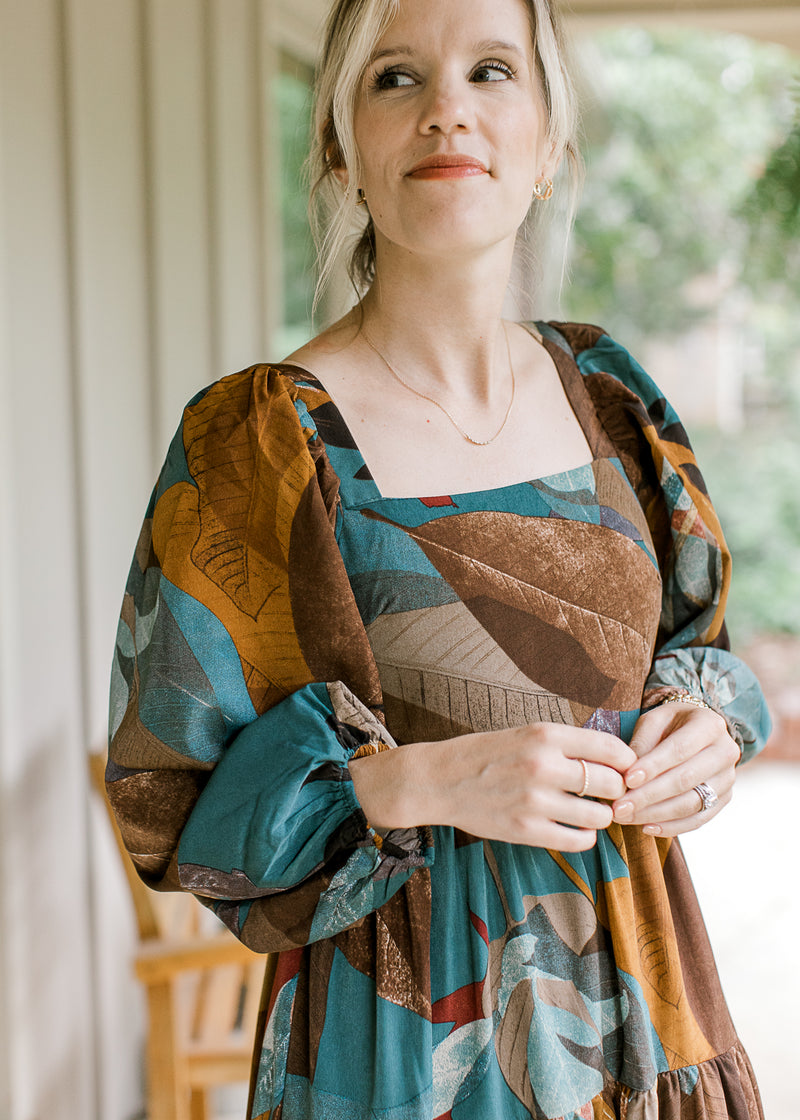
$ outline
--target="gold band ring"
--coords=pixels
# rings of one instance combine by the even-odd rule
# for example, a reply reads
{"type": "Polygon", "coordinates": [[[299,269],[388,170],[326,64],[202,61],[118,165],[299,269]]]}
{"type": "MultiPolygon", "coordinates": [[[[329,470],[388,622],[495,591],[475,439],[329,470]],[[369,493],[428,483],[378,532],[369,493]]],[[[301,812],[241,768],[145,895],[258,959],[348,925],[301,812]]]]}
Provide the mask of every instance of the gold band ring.
{"type": "Polygon", "coordinates": [[[589,776],[588,765],[586,761],[582,759],[576,760],[580,762],[583,768],[584,778],[583,787],[576,796],[583,797],[587,794],[589,786],[589,776]]]}

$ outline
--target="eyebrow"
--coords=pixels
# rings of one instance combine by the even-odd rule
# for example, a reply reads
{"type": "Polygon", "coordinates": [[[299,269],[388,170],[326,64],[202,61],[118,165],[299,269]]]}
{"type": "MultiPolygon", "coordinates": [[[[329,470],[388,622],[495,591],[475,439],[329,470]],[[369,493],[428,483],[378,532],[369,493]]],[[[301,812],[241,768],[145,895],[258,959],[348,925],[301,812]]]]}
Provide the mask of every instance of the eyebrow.
{"type": "MultiPolygon", "coordinates": [[[[500,51],[509,51],[521,57],[524,56],[524,51],[517,44],[499,40],[488,40],[474,44],[472,51],[478,55],[500,51]]],[[[410,45],[395,45],[376,51],[370,58],[370,65],[386,57],[395,56],[413,56],[416,52],[410,45]]]]}

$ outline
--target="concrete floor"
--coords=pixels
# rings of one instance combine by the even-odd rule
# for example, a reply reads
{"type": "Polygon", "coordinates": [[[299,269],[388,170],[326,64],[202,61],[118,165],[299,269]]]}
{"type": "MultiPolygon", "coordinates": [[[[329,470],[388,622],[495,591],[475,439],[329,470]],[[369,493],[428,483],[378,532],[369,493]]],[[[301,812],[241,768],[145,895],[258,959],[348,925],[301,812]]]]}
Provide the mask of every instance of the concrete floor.
{"type": "Polygon", "coordinates": [[[762,761],[741,769],[733,802],[708,825],[682,840],[713,945],[726,997],[740,1036],[749,1053],[761,1087],[766,1120],[798,1120],[800,1116],[800,1092],[797,1087],[800,1063],[800,966],[796,957],[800,924],[800,895],[796,860],[800,798],[800,764],[762,761]]]}

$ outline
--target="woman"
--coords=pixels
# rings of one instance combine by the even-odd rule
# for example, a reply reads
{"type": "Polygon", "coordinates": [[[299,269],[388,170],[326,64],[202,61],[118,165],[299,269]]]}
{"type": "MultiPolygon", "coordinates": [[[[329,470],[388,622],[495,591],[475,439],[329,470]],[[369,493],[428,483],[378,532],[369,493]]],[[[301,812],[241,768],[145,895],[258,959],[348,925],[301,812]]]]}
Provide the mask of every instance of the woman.
{"type": "Polygon", "coordinates": [[[553,15],[546,0],[339,0],[330,16],[320,76],[317,125],[318,191],[334,199],[333,250],[358,214],[364,231],[353,260],[364,294],[355,310],[276,367],[259,366],[214,384],[188,405],[149,509],[126,594],[115,666],[109,793],[140,872],[155,888],[193,890],[248,944],[274,958],[251,1095],[251,1117],[410,1120],[516,1120],[529,1117],[760,1117],[758,1091],[726,1010],[696,902],[675,837],[712,819],[730,799],[737,764],[762,746],[768,725],[758,685],[727,648],[722,618],[730,566],[721,533],[678,419],[631,357],[594,326],[505,323],[501,315],[517,233],[531,207],[546,207],[558,163],[574,151],[571,95],[553,15]]]}

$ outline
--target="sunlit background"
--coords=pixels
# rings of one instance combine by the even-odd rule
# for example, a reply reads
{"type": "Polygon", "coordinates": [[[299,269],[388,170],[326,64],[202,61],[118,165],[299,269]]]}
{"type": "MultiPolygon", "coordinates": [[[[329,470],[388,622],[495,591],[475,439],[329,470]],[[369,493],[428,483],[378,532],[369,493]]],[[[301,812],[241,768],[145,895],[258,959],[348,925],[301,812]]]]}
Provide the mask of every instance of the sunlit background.
{"type": "MultiPolygon", "coordinates": [[[[131,1120],[144,1115],[144,1045],[150,1025],[131,963],[138,947],[130,895],[99,798],[90,792],[87,755],[103,747],[110,655],[125,576],[147,496],[184,402],[210,380],[259,360],[278,360],[311,334],[313,267],[302,165],[307,146],[313,62],[322,0],[0,0],[0,1062],[0,1120],[131,1120]]],[[[599,322],[638,356],[684,419],[732,548],[735,576],[728,621],[735,647],[762,677],[775,719],[775,733],[763,757],[742,772],[734,805],[686,843],[734,1016],[762,1081],[767,1120],[796,1120],[799,981],[792,963],[799,912],[793,872],[793,825],[800,788],[800,174],[800,3],[573,0],[570,23],[577,38],[584,117],[586,181],[563,290],[554,264],[545,265],[536,315],[599,322]]],[[[242,1116],[240,1089],[215,1095],[219,1115],[242,1116]]]]}

